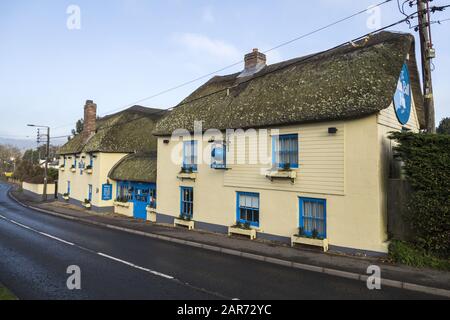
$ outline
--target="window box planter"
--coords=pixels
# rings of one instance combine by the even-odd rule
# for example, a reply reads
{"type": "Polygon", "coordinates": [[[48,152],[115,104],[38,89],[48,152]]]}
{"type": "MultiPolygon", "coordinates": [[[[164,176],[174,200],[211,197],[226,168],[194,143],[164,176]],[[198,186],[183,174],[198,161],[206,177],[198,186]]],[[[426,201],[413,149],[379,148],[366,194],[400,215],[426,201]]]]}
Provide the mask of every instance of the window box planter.
{"type": "Polygon", "coordinates": [[[128,202],[124,202],[114,201],[114,206],[125,208],[129,208],[130,207],[130,203],[128,202]]]}
{"type": "Polygon", "coordinates": [[[189,228],[187,229],[190,230],[194,230],[195,224],[196,223],[192,220],[185,220],[177,218],[174,221],[174,226],[181,226],[189,228]]]}
{"type": "Polygon", "coordinates": [[[181,171],[177,176],[178,179],[183,180],[191,180],[195,181],[197,178],[197,173],[193,172],[187,172],[181,171]]]}
{"type": "Polygon", "coordinates": [[[297,236],[292,236],[291,241],[292,248],[295,244],[309,245],[310,246],[322,247],[324,252],[327,252],[329,248],[328,247],[328,240],[326,239],[316,239],[303,237],[297,236]]]}
{"type": "Polygon", "coordinates": [[[64,171],[63,172],[65,171],[65,167],[63,166],[61,166],[59,167],[60,171],[64,171]]]}
{"type": "Polygon", "coordinates": [[[270,170],[265,174],[266,178],[270,179],[272,181],[275,179],[286,179],[291,180],[292,183],[294,183],[296,178],[297,178],[297,172],[293,170],[270,170]]]}
{"type": "Polygon", "coordinates": [[[73,165],[70,170],[71,170],[71,172],[75,173],[76,171],[76,169],[73,165]]]}
{"type": "Polygon", "coordinates": [[[89,166],[87,168],[86,166],[85,172],[90,175],[93,173],[93,168],[89,166]]]}
{"type": "Polygon", "coordinates": [[[252,240],[256,239],[257,234],[257,230],[255,229],[244,229],[234,226],[228,228],[228,235],[230,236],[234,234],[237,235],[242,235],[250,237],[251,241],[252,240]]]}
{"type": "Polygon", "coordinates": [[[149,206],[148,205],[146,209],[147,213],[147,220],[153,223],[156,223],[157,221],[157,216],[156,209],[149,206]]]}

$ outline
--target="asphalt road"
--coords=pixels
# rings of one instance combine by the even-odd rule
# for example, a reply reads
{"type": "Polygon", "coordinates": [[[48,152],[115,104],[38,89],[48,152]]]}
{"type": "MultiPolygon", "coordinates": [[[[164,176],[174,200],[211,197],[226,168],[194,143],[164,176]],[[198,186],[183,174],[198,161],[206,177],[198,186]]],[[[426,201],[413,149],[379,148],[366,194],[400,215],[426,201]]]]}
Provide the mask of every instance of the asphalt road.
{"type": "Polygon", "coordinates": [[[437,297],[410,291],[385,287],[378,291],[370,291],[363,282],[284,267],[147,238],[122,232],[66,220],[21,207],[7,196],[8,186],[0,183],[0,281],[21,299],[178,299],[190,300],[239,299],[243,300],[312,299],[432,299],[437,297]],[[69,290],[66,284],[68,277],[67,268],[73,265],[79,266],[81,271],[81,290],[69,290]]]}

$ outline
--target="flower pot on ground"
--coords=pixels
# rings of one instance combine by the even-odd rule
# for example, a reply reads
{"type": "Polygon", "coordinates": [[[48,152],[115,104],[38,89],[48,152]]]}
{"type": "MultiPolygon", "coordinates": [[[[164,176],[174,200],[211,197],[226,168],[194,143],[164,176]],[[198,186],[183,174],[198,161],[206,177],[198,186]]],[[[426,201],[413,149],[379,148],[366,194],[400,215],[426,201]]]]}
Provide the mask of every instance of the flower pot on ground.
{"type": "Polygon", "coordinates": [[[180,217],[175,219],[174,222],[174,226],[181,226],[186,227],[190,230],[193,230],[195,227],[195,222],[193,221],[191,217],[180,215],[180,217]]]}
{"type": "Polygon", "coordinates": [[[230,236],[234,234],[235,235],[239,235],[248,236],[252,240],[256,239],[257,235],[257,230],[251,228],[250,224],[246,223],[247,224],[238,223],[237,224],[228,228],[228,235],[230,236]]]}
{"type": "Polygon", "coordinates": [[[296,243],[297,244],[310,246],[321,247],[325,253],[326,252],[327,252],[329,248],[328,240],[327,239],[323,239],[318,236],[318,232],[319,231],[315,230],[312,232],[312,236],[309,237],[305,235],[303,228],[299,228],[299,231],[297,235],[293,235],[291,238],[291,246],[294,247],[296,243]]]}
{"type": "Polygon", "coordinates": [[[150,206],[147,206],[146,210],[147,212],[147,220],[151,222],[156,223],[157,221],[157,214],[156,209],[150,206]]]}
{"type": "Polygon", "coordinates": [[[63,195],[63,199],[67,201],[71,200],[70,199],[70,197],[69,193],[64,193],[63,195]]]}
{"type": "Polygon", "coordinates": [[[91,201],[87,199],[85,199],[83,203],[83,206],[88,209],[92,208],[91,201]]]}

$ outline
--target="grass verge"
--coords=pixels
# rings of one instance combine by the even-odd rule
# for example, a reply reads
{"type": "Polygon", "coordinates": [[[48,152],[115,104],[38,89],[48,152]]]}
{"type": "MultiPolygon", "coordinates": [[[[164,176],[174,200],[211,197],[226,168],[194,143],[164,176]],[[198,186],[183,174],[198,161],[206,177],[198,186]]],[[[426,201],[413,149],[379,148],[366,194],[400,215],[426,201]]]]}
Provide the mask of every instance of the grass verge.
{"type": "Polygon", "coordinates": [[[17,300],[17,297],[15,296],[7,289],[0,284],[0,301],[6,301],[13,300],[17,300]]]}
{"type": "Polygon", "coordinates": [[[396,240],[392,242],[389,248],[389,255],[391,259],[395,262],[414,267],[421,268],[430,268],[447,271],[450,271],[450,259],[442,259],[432,255],[428,253],[423,250],[416,248],[412,245],[408,243],[396,240]]]}

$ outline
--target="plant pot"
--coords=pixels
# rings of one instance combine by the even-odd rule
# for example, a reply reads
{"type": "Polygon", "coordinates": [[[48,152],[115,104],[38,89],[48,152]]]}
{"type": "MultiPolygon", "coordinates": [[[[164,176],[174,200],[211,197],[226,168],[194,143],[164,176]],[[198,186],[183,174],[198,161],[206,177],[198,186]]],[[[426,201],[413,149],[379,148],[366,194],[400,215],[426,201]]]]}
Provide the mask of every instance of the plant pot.
{"type": "Polygon", "coordinates": [[[174,226],[181,226],[186,227],[190,230],[194,230],[195,224],[196,223],[192,220],[185,220],[176,218],[174,221],[174,226]]]}
{"type": "Polygon", "coordinates": [[[257,230],[255,229],[244,229],[236,227],[229,227],[228,230],[228,235],[230,236],[234,234],[237,235],[242,235],[250,237],[251,241],[252,240],[256,239],[257,234],[257,230]]]}
{"type": "Polygon", "coordinates": [[[68,196],[63,196],[63,199],[67,201],[71,200],[70,199],[70,197],[68,196]]]}
{"type": "Polygon", "coordinates": [[[150,207],[148,207],[146,208],[147,214],[147,220],[153,223],[156,223],[157,221],[157,214],[155,209],[150,207]]]}
{"type": "Polygon", "coordinates": [[[91,209],[92,207],[91,203],[84,203],[82,204],[83,206],[84,207],[88,209],[91,209]]]}
{"type": "Polygon", "coordinates": [[[93,169],[87,169],[85,170],[86,174],[92,175],[91,174],[93,173],[93,169]]]}
{"type": "Polygon", "coordinates": [[[291,239],[291,245],[293,246],[296,244],[308,245],[311,246],[322,247],[324,252],[327,252],[329,248],[328,247],[328,240],[326,239],[320,240],[322,239],[315,239],[302,237],[296,236],[292,236],[291,239]]]}
{"type": "Polygon", "coordinates": [[[183,180],[193,180],[195,181],[197,177],[197,173],[191,172],[180,172],[177,176],[178,179],[183,180]]]}
{"type": "Polygon", "coordinates": [[[266,178],[270,179],[272,181],[275,179],[286,179],[291,180],[292,183],[294,183],[296,178],[297,178],[297,172],[293,170],[289,170],[285,171],[281,170],[271,170],[265,174],[266,178]]]}
{"type": "Polygon", "coordinates": [[[126,208],[129,208],[130,207],[130,203],[128,202],[122,202],[114,201],[114,206],[126,208]]]}

